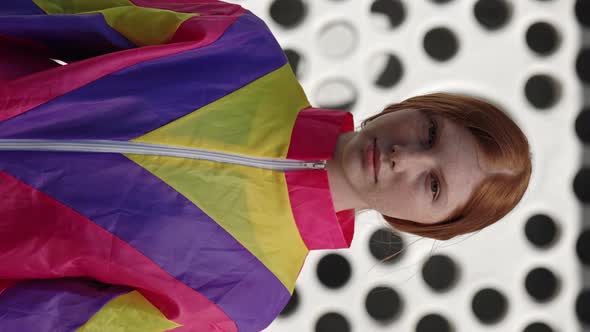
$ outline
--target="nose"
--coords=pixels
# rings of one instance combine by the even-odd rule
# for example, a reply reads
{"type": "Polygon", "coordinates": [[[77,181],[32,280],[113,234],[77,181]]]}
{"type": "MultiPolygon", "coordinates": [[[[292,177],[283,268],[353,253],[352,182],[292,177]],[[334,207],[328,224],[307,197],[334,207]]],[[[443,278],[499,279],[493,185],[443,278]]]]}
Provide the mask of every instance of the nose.
{"type": "Polygon", "coordinates": [[[417,171],[433,167],[435,163],[435,158],[432,151],[419,146],[398,145],[394,145],[391,150],[388,156],[389,165],[395,171],[408,171],[412,170],[417,171]]]}

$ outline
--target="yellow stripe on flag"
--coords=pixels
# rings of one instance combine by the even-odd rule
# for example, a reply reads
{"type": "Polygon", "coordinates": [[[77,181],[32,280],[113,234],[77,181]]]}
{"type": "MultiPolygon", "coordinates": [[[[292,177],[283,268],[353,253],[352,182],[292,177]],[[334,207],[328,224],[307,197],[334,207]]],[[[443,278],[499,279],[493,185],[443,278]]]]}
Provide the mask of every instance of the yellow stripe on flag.
{"type": "Polygon", "coordinates": [[[182,326],[169,320],[154,306],[148,301],[137,291],[133,291],[126,294],[116,297],[108,303],[99,311],[85,324],[78,329],[77,332],[145,332],[160,332],[165,331],[182,326]]]}
{"type": "Polygon", "coordinates": [[[120,33],[137,46],[159,45],[164,44],[171,40],[180,25],[187,20],[199,15],[195,13],[189,14],[160,9],[140,7],[127,0],[34,0],[32,1],[48,14],[67,14],[71,15],[92,14],[101,13],[109,26],[120,33]]]}

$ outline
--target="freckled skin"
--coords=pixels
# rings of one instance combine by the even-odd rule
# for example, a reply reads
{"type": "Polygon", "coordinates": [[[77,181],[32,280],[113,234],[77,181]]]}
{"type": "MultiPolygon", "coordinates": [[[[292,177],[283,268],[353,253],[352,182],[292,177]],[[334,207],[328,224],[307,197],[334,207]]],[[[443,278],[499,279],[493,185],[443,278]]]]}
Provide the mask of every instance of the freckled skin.
{"type": "Polygon", "coordinates": [[[417,110],[408,109],[383,115],[367,123],[363,130],[340,137],[333,159],[328,162],[329,177],[337,210],[349,208],[370,208],[388,216],[428,224],[441,222],[458,206],[465,203],[474,189],[485,176],[486,165],[475,139],[467,129],[438,115],[431,117],[417,110]],[[375,184],[373,168],[367,166],[365,151],[376,138],[382,164],[375,184]],[[435,121],[438,131],[432,147],[428,146],[431,129],[431,119],[435,121]],[[440,173],[444,174],[448,186],[443,185],[440,173]],[[433,195],[438,197],[433,202],[433,195]]]}

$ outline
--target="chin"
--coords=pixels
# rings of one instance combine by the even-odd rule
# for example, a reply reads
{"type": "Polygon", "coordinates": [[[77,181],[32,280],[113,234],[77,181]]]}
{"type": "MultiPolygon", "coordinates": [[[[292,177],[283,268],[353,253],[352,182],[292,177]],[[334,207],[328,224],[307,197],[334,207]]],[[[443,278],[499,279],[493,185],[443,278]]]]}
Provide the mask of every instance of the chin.
{"type": "Polygon", "coordinates": [[[359,152],[359,149],[351,149],[343,151],[343,158],[342,169],[343,175],[349,185],[362,200],[364,199],[370,189],[366,173],[363,166],[362,152],[359,152]]]}

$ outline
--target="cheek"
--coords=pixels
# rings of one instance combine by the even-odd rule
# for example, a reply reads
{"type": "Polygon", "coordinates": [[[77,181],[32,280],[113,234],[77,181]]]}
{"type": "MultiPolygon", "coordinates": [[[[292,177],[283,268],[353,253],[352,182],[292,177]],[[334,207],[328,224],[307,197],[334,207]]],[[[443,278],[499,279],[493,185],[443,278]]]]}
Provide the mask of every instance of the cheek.
{"type": "Polygon", "coordinates": [[[402,219],[414,220],[422,215],[421,210],[423,208],[424,198],[420,196],[420,194],[414,184],[409,183],[402,181],[397,181],[394,178],[389,186],[380,188],[368,195],[378,210],[386,215],[402,219]]]}

